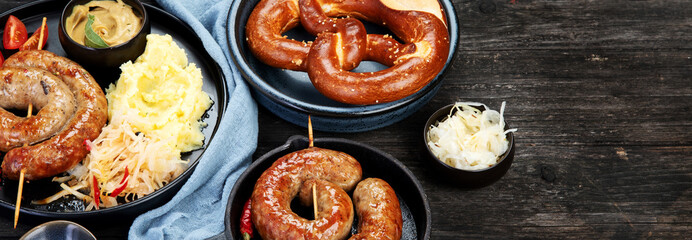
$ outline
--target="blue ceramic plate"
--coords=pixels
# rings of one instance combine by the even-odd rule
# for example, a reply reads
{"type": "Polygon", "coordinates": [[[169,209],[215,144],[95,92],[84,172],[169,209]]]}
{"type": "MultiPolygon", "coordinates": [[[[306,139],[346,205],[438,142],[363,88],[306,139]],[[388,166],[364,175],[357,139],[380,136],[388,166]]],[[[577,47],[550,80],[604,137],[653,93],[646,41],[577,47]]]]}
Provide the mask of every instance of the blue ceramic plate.
{"type": "MultiPolygon", "coordinates": [[[[455,56],[458,42],[458,22],[455,10],[450,0],[441,0],[442,7],[446,15],[450,34],[450,53],[444,68],[428,85],[416,93],[406,98],[394,102],[372,105],[352,105],[336,102],[319,93],[313,86],[306,73],[276,68],[268,66],[256,59],[250,51],[245,40],[245,28],[248,17],[259,0],[243,0],[234,2],[228,17],[228,41],[233,59],[243,76],[250,85],[256,100],[263,106],[278,116],[296,125],[305,126],[307,115],[311,115],[313,126],[316,130],[334,132],[355,132],[366,131],[383,127],[402,120],[418,110],[430,100],[440,88],[443,75],[455,56]]],[[[364,72],[382,70],[384,66],[374,62],[363,62],[354,71],[364,72]]],[[[295,29],[285,33],[291,38],[308,40],[315,39],[301,29],[295,29]]],[[[365,22],[368,32],[380,32],[388,30],[365,22]]]]}

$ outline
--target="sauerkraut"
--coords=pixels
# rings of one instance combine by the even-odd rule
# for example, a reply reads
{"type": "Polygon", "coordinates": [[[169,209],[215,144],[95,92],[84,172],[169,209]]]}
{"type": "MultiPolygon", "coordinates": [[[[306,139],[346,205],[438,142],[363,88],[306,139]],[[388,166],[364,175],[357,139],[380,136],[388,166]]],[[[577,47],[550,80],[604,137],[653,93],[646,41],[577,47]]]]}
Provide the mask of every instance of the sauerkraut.
{"type": "Polygon", "coordinates": [[[427,143],[430,150],[440,160],[453,167],[466,170],[478,170],[488,168],[496,164],[500,156],[507,151],[509,147],[509,143],[506,137],[507,133],[516,131],[516,129],[505,130],[505,123],[503,115],[505,106],[505,102],[503,102],[499,114],[496,110],[491,110],[483,104],[477,103],[464,103],[460,102],[455,104],[446,119],[430,126],[427,137],[427,143]],[[482,105],[486,110],[482,111],[470,105],[478,106],[482,105]]]}
{"type": "MultiPolygon", "coordinates": [[[[102,131],[98,138],[88,143],[91,149],[90,153],[81,164],[87,171],[74,171],[73,175],[81,182],[90,184],[90,196],[94,196],[93,178],[97,181],[101,199],[100,207],[111,207],[117,205],[116,196],[122,196],[125,202],[139,198],[161,188],[181,174],[186,168],[188,161],[181,159],[181,151],[156,134],[147,134],[135,131],[130,120],[138,118],[130,113],[114,114],[109,124],[102,131]],[[118,188],[118,194],[114,194],[118,188]]],[[[88,205],[86,210],[89,210],[96,205],[91,198],[88,205]]]]}

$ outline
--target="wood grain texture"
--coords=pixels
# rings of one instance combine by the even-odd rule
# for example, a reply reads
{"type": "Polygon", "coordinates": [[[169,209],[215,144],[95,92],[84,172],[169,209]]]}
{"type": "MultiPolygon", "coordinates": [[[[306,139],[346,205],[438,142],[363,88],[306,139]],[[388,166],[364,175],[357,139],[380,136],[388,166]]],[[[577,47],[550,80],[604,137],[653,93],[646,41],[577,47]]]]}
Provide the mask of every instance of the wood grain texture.
{"type": "MultiPolygon", "coordinates": [[[[548,239],[686,239],[692,234],[692,36],[692,4],[686,0],[659,0],[637,1],[613,0],[591,1],[542,1],[518,0],[512,5],[509,0],[454,0],[461,29],[458,55],[448,71],[439,93],[417,113],[393,125],[369,132],[343,134],[316,132],[315,137],[339,137],[366,143],[389,153],[404,163],[420,180],[430,201],[433,216],[432,239],[507,239],[511,238],[548,239]],[[506,100],[505,118],[511,126],[517,128],[515,161],[506,175],[496,183],[480,189],[460,189],[437,178],[422,156],[422,129],[427,117],[439,108],[457,100],[482,102],[495,109],[506,100]]],[[[259,116],[259,140],[255,158],[282,144],[292,135],[307,135],[307,128],[293,125],[260,107],[259,116]]],[[[88,226],[101,239],[115,239],[125,237],[130,221],[106,226],[95,224],[88,226]]],[[[17,230],[11,230],[11,214],[4,214],[0,219],[0,235],[10,239],[16,238],[38,223],[21,222],[17,230]]],[[[1,10],[7,10],[10,4],[3,4],[1,10]]],[[[25,1],[10,1],[17,4],[25,1]]]]}

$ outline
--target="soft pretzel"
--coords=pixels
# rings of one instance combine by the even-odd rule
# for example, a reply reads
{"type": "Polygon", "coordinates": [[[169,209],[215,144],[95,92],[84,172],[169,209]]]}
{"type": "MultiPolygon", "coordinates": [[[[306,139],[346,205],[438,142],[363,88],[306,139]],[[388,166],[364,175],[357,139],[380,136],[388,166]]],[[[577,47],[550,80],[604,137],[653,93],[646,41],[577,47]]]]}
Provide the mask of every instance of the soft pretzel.
{"type": "Polygon", "coordinates": [[[270,66],[307,72],[315,88],[328,97],[340,102],[352,104],[373,104],[395,101],[410,95],[423,88],[442,70],[449,53],[449,38],[439,3],[435,0],[407,0],[402,2],[384,0],[261,0],[251,14],[246,25],[247,40],[251,50],[256,57],[270,66]],[[281,35],[300,24],[309,32],[317,36],[314,43],[297,41],[281,35]],[[388,27],[403,43],[399,42],[391,36],[385,35],[367,34],[362,24],[357,19],[361,19],[388,27]],[[363,60],[375,61],[390,67],[381,71],[361,73],[349,72],[363,60]]]}
{"type": "Polygon", "coordinates": [[[275,67],[301,71],[305,70],[307,54],[310,48],[310,44],[286,38],[282,34],[299,25],[300,21],[299,9],[297,0],[262,0],[256,5],[248,19],[246,26],[246,36],[249,47],[255,56],[260,60],[266,64],[275,67]]]}

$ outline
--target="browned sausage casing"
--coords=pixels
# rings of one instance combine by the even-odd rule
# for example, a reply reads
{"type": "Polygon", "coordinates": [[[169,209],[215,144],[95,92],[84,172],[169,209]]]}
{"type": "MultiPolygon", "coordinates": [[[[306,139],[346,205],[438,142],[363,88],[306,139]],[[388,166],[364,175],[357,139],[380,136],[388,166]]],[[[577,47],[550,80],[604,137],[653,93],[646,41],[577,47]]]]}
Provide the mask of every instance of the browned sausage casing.
{"type": "MultiPolygon", "coordinates": [[[[280,158],[259,177],[252,194],[252,220],[260,235],[265,239],[341,239],[346,238],[351,228],[353,217],[353,207],[350,199],[344,191],[351,191],[362,177],[362,170],[360,164],[351,156],[342,152],[313,147],[306,149],[290,153],[280,158]],[[306,194],[304,189],[310,189],[311,184],[314,180],[319,196],[318,204],[319,211],[318,218],[314,220],[308,220],[299,216],[290,209],[291,200],[299,193],[306,194]]],[[[304,204],[310,203],[309,197],[300,197],[304,204]]]]}
{"type": "Polygon", "coordinates": [[[100,134],[102,127],[107,123],[107,102],[103,91],[90,74],[78,64],[68,59],[47,51],[34,50],[36,51],[19,51],[7,59],[4,64],[5,67],[33,67],[43,69],[54,74],[63,80],[77,100],[77,107],[75,112],[61,131],[51,138],[35,145],[15,148],[7,152],[2,163],[2,172],[5,177],[12,179],[17,179],[22,168],[26,170],[25,179],[30,180],[39,179],[55,175],[73,167],[85,157],[88,152],[84,144],[85,140],[93,140],[100,134]]]}
{"type": "Polygon", "coordinates": [[[356,207],[358,219],[358,233],[352,236],[350,240],[365,239],[379,240],[388,239],[392,240],[401,238],[402,232],[403,221],[399,202],[395,192],[387,182],[378,178],[367,178],[359,183],[353,193],[354,198],[353,201],[356,207]]]}
{"type": "Polygon", "coordinates": [[[54,135],[63,128],[69,117],[73,115],[75,111],[76,101],[72,93],[62,80],[51,73],[37,68],[16,68],[6,67],[0,69],[0,106],[0,151],[5,152],[25,144],[33,144],[46,139],[54,135]],[[28,118],[17,116],[5,109],[27,109],[31,103],[34,109],[39,109],[37,114],[28,118]]]}

